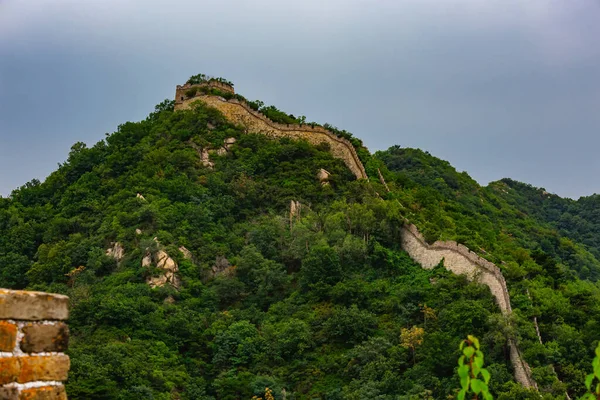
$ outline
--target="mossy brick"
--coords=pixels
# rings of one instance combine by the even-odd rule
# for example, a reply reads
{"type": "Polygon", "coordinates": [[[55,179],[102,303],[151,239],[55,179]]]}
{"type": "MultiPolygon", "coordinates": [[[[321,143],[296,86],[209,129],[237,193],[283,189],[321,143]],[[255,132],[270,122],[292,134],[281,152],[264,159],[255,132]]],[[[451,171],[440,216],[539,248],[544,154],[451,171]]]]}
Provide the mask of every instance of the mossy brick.
{"type": "Polygon", "coordinates": [[[53,355],[51,356],[24,356],[18,357],[20,364],[20,369],[17,381],[20,383],[39,381],[62,381],[67,380],[70,363],[69,357],[65,355],[53,355]]]}
{"type": "Polygon", "coordinates": [[[0,387],[0,400],[19,400],[19,392],[17,388],[11,387],[0,387]]]}
{"type": "Polygon", "coordinates": [[[20,364],[18,359],[14,357],[0,357],[0,385],[11,383],[17,381],[20,371],[20,364]]]}
{"type": "Polygon", "coordinates": [[[17,291],[0,289],[0,319],[31,320],[64,320],[68,318],[68,297],[63,295],[45,293],[41,292],[17,291]]]}
{"type": "Polygon", "coordinates": [[[64,386],[60,385],[61,386],[45,386],[33,388],[24,389],[22,390],[18,399],[21,400],[67,400],[66,392],[65,391],[64,386]]]}
{"type": "Polygon", "coordinates": [[[58,322],[51,325],[34,323],[26,325],[22,328],[23,336],[20,345],[21,351],[28,353],[51,352],[63,352],[68,349],[69,333],[67,325],[61,322],[58,322]]]}
{"type": "Polygon", "coordinates": [[[4,321],[0,321],[0,352],[12,352],[16,345],[18,327],[13,323],[8,322],[4,321]]]}

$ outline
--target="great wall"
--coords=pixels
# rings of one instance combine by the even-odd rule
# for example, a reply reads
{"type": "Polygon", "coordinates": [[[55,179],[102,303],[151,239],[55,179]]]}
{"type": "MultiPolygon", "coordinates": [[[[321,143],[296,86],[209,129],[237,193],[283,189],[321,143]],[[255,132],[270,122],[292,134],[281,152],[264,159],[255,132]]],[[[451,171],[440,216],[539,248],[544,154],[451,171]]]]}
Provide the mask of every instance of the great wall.
{"type": "MultiPolygon", "coordinates": [[[[234,94],[233,87],[224,83],[211,81],[206,83],[193,85],[178,85],[176,89],[175,110],[188,110],[195,101],[200,101],[219,110],[230,122],[244,126],[247,132],[264,134],[273,137],[289,137],[295,139],[303,139],[315,145],[325,142],[329,144],[334,157],[342,159],[359,180],[368,178],[363,165],[350,142],[336,136],[331,132],[319,126],[312,127],[307,125],[286,125],[275,123],[262,114],[252,109],[247,103],[234,99],[228,100],[219,96],[201,94],[188,97],[187,93],[193,87],[207,87],[234,94]]],[[[503,314],[508,316],[512,311],[509,295],[504,277],[497,266],[481,257],[464,246],[452,241],[438,242],[429,245],[414,225],[406,223],[402,230],[401,246],[409,255],[414,260],[424,268],[430,269],[436,266],[443,260],[445,268],[456,274],[464,274],[471,280],[475,280],[487,286],[490,290],[503,314]]],[[[537,385],[531,374],[530,368],[522,356],[516,344],[511,340],[509,341],[510,357],[514,372],[515,380],[525,387],[537,389],[537,385]]]]}
{"type": "Polygon", "coordinates": [[[201,94],[188,97],[186,93],[192,88],[199,88],[206,87],[218,89],[233,94],[233,87],[216,81],[209,84],[178,85],[176,90],[175,105],[175,110],[181,110],[190,108],[192,103],[199,100],[221,111],[228,120],[235,124],[242,125],[249,133],[261,133],[271,137],[286,137],[305,140],[315,145],[327,143],[333,156],[342,160],[358,179],[367,179],[367,175],[354,147],[348,140],[339,137],[323,127],[307,125],[297,125],[293,124],[287,125],[274,122],[261,113],[251,108],[246,102],[235,99],[228,100],[219,96],[201,94]]]}
{"type": "MultiPolygon", "coordinates": [[[[401,247],[407,252],[412,259],[426,269],[431,269],[438,265],[443,259],[443,264],[446,269],[458,275],[463,273],[469,278],[487,286],[503,314],[508,316],[512,311],[506,282],[500,270],[496,265],[474,253],[465,246],[452,241],[437,241],[432,244],[428,244],[420,233],[415,225],[405,224],[402,229],[401,247]]],[[[509,340],[510,356],[514,371],[515,380],[527,388],[537,388],[537,384],[532,377],[530,368],[520,353],[519,349],[513,340],[509,340]]]]}
{"type": "MultiPolygon", "coordinates": [[[[67,400],[67,395],[64,387],[70,365],[69,357],[65,353],[68,346],[68,328],[64,321],[68,318],[68,298],[62,295],[0,289],[0,400],[67,400]]],[[[262,114],[255,111],[246,103],[235,99],[227,100],[219,96],[203,95],[187,98],[185,93],[192,85],[177,86],[175,110],[189,109],[192,103],[199,100],[218,109],[232,122],[246,127],[248,132],[265,134],[274,137],[287,137],[306,140],[313,144],[328,143],[334,156],[343,160],[358,179],[367,179],[366,172],[351,143],[321,127],[277,124],[262,114]]],[[[407,223],[402,228],[401,245],[410,257],[426,269],[434,268],[443,260],[445,268],[456,274],[464,274],[471,280],[476,280],[489,288],[503,314],[509,315],[512,310],[505,280],[499,268],[462,245],[449,241],[428,244],[415,226],[407,223]]],[[[510,357],[516,381],[525,387],[538,389],[532,377],[530,369],[513,341],[509,341],[510,357]]],[[[211,82],[209,86],[233,94],[232,86],[219,82],[211,82]]]]}

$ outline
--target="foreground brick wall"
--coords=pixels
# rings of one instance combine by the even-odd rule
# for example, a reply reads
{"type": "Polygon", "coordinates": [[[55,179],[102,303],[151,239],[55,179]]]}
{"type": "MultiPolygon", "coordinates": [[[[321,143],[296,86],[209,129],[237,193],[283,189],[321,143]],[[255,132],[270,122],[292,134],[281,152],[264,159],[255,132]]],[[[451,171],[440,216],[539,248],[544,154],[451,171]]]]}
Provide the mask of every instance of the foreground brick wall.
{"type": "Polygon", "coordinates": [[[68,300],[67,296],[37,292],[15,291],[0,289],[0,400],[42,400],[67,399],[63,383],[67,378],[70,362],[69,357],[64,354],[68,346],[68,327],[63,321],[68,318],[68,300]]]}

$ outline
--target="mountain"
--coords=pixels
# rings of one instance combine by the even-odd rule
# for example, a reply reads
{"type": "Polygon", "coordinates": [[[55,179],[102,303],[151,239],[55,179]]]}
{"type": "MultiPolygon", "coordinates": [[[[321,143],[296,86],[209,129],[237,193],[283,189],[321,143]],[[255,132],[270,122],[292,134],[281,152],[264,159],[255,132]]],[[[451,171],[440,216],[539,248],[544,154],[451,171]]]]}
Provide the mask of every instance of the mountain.
{"type": "Polygon", "coordinates": [[[175,101],[165,100],[142,122],[127,122],[91,148],[80,142],[73,146],[67,160],[43,182],[31,181],[0,200],[0,287],[65,293],[71,298],[71,369],[67,390],[71,399],[246,399],[263,396],[268,386],[275,399],[453,399],[460,385],[456,372],[459,344],[471,333],[479,338],[491,376],[490,389],[497,399],[552,399],[581,396],[600,328],[600,244],[595,233],[600,225],[596,196],[574,201],[507,179],[482,187],[470,177],[424,151],[397,146],[371,155],[358,138],[329,124],[320,125],[236,94],[230,81],[197,75],[177,89],[175,101]],[[503,313],[488,286],[447,271],[443,263],[432,269],[421,268],[401,246],[402,226],[412,222],[430,244],[437,240],[460,243],[498,267],[509,291],[512,314],[503,313]],[[514,343],[529,366],[540,393],[515,383],[510,343],[514,343]]]}

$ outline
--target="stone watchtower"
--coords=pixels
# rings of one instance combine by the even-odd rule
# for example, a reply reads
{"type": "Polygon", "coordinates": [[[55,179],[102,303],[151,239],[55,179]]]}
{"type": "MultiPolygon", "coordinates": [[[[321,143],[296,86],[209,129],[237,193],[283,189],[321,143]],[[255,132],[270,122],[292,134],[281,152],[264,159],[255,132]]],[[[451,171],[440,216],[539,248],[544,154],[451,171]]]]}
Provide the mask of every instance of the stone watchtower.
{"type": "Polygon", "coordinates": [[[216,80],[209,80],[209,81],[197,84],[191,84],[177,85],[176,89],[175,100],[175,109],[177,110],[185,101],[197,96],[197,95],[202,94],[203,91],[213,89],[217,89],[220,91],[228,93],[235,94],[233,86],[226,83],[220,82],[216,80]]]}

